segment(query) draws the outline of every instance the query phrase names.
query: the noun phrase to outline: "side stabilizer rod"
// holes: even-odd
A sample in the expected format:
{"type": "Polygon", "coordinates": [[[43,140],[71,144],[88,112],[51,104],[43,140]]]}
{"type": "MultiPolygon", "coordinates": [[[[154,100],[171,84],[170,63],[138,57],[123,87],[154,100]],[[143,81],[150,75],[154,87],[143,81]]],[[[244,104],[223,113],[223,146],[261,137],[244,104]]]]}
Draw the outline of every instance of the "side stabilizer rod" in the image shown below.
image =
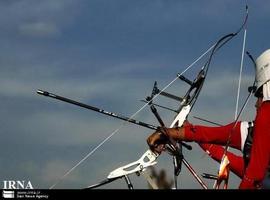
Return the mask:
{"type": "Polygon", "coordinates": [[[168,93],[160,90],[161,89],[158,89],[156,80],[155,82],[152,90],[152,92],[151,96],[147,97],[146,99],[147,101],[151,101],[155,95],[160,93],[160,95],[165,96],[165,97],[173,99],[177,101],[182,102],[183,100],[184,99],[173,94],[168,93]]]}
{"type": "MultiPolygon", "coordinates": [[[[165,106],[160,105],[155,103],[152,103],[152,105],[165,109],[173,112],[178,113],[178,111],[165,106]]],[[[144,100],[140,100],[140,101],[145,103],[149,103],[149,101],[144,100]]]]}

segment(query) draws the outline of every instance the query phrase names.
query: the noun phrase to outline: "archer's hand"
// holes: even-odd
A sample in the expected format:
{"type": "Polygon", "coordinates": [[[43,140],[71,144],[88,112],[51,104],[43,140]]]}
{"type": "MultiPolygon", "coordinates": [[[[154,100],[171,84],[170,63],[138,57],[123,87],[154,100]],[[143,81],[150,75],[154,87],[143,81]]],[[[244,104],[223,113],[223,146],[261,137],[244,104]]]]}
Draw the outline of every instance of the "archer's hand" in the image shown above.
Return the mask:
{"type": "MultiPolygon", "coordinates": [[[[165,145],[170,142],[171,143],[177,141],[185,140],[184,139],[184,127],[171,128],[167,128],[163,127],[165,128],[160,128],[160,129],[156,131],[147,138],[147,142],[149,146],[152,151],[160,154],[163,150],[164,151],[166,146],[165,145]]],[[[190,124],[186,121],[183,126],[188,125],[190,124]]]]}
{"type": "Polygon", "coordinates": [[[159,130],[158,130],[153,133],[147,138],[147,142],[151,150],[156,153],[161,154],[165,149],[166,142],[167,144],[168,142],[168,138],[163,131],[159,130]]]}

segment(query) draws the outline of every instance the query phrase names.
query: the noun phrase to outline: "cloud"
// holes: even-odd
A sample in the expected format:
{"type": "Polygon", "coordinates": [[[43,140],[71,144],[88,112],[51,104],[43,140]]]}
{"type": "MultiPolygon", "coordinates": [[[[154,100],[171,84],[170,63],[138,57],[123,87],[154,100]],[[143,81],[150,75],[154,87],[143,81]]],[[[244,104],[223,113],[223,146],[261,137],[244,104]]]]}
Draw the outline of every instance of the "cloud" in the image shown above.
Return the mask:
{"type": "Polygon", "coordinates": [[[19,30],[21,34],[29,36],[40,37],[46,37],[59,36],[61,35],[61,31],[60,30],[55,24],[42,22],[35,22],[37,23],[33,23],[23,24],[19,26],[19,30]]]}
{"type": "Polygon", "coordinates": [[[57,0],[39,1],[35,1],[31,0],[27,2],[21,1],[13,1],[10,3],[1,3],[0,10],[0,23],[3,31],[0,34],[3,36],[0,38],[12,38],[18,42],[18,33],[22,36],[35,37],[41,38],[42,37],[46,37],[59,36],[64,28],[68,26],[73,23],[73,18],[77,15],[77,11],[74,7],[74,2],[70,0],[62,1],[57,0]],[[65,14],[68,10],[68,15],[65,14]]]}
{"type": "MultiPolygon", "coordinates": [[[[59,177],[59,175],[64,174],[62,173],[68,170],[68,166],[71,164],[64,161],[57,160],[53,160],[51,161],[47,162],[43,168],[40,174],[41,178],[42,181],[48,183],[53,183],[57,181],[59,177]]],[[[70,181],[74,181],[78,180],[78,177],[76,175],[76,173],[74,173],[66,178],[68,179],[66,180],[70,181]]]]}

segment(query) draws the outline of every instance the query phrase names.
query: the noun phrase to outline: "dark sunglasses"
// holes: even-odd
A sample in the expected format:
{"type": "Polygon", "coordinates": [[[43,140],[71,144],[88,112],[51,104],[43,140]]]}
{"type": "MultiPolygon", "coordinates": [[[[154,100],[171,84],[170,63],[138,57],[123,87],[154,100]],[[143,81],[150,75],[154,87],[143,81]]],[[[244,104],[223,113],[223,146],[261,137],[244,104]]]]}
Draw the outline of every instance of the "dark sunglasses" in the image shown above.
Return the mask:
{"type": "Polygon", "coordinates": [[[256,91],[257,92],[253,95],[258,98],[263,98],[263,87],[262,86],[256,91]]]}

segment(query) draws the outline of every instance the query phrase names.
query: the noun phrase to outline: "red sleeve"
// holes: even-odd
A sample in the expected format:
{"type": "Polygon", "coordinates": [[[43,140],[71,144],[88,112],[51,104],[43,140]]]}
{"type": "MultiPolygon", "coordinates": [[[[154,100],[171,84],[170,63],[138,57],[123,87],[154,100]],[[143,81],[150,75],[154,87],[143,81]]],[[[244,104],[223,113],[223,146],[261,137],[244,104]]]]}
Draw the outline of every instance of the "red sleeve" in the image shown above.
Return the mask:
{"type": "Polygon", "coordinates": [[[185,126],[185,141],[194,141],[200,143],[209,143],[213,144],[226,145],[230,135],[231,133],[230,146],[238,149],[241,150],[241,139],[240,126],[241,122],[237,122],[237,123],[234,128],[234,123],[229,124],[225,126],[219,127],[214,127],[198,126],[190,124],[190,125],[185,126]]]}
{"type": "MultiPolygon", "coordinates": [[[[227,156],[230,162],[230,170],[242,179],[244,172],[244,161],[242,156],[238,156],[230,152],[227,152],[227,156]]],[[[220,163],[221,160],[224,152],[224,148],[221,146],[212,144],[200,143],[199,145],[203,150],[207,152],[209,156],[215,160],[220,163]]]]}
{"type": "Polygon", "coordinates": [[[239,187],[240,189],[256,188],[256,183],[260,183],[262,182],[267,171],[268,166],[270,161],[270,101],[265,101],[261,106],[257,112],[257,115],[255,120],[253,140],[249,165],[248,165],[243,179],[239,187]]]}

